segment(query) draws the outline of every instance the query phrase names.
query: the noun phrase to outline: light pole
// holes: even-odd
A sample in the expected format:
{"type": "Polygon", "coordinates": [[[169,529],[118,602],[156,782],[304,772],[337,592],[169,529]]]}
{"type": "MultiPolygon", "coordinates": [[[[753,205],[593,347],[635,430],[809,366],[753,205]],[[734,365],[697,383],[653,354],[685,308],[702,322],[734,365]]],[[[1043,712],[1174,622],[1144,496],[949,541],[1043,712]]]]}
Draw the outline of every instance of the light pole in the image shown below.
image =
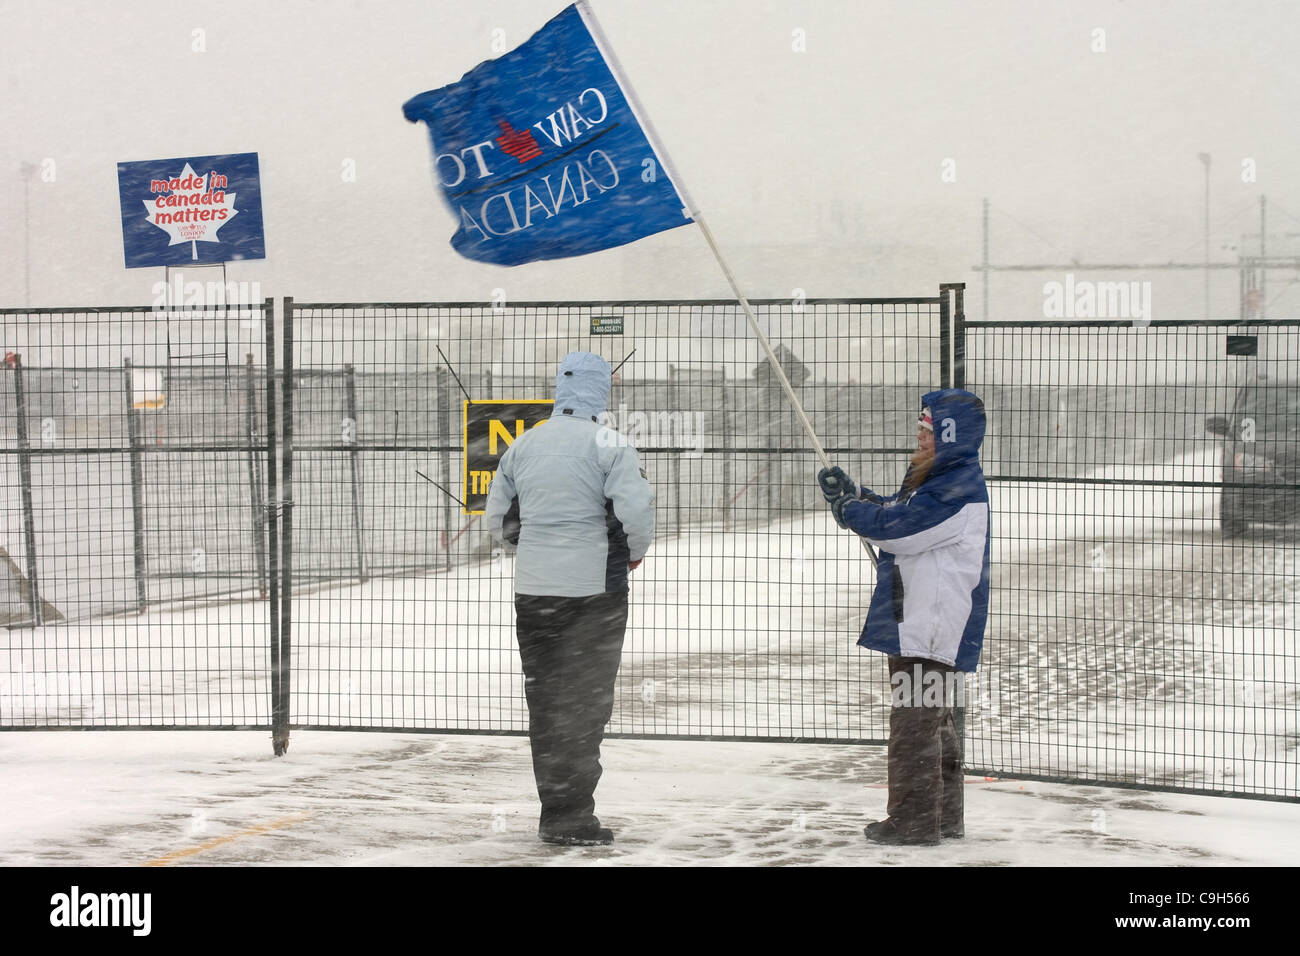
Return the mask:
{"type": "Polygon", "coordinates": [[[30,254],[29,231],[29,197],[31,180],[38,168],[35,164],[23,160],[20,164],[20,171],[24,181],[24,306],[30,307],[30,254]]]}
{"type": "Polygon", "coordinates": [[[983,267],[982,278],[983,300],[983,313],[980,317],[984,320],[988,320],[989,282],[989,201],[986,196],[983,201],[983,267]]]}
{"type": "Polygon", "coordinates": [[[1206,152],[1201,152],[1197,155],[1204,167],[1205,179],[1204,224],[1204,314],[1205,319],[1210,318],[1210,210],[1209,204],[1210,198],[1210,177],[1211,155],[1206,152]]]}

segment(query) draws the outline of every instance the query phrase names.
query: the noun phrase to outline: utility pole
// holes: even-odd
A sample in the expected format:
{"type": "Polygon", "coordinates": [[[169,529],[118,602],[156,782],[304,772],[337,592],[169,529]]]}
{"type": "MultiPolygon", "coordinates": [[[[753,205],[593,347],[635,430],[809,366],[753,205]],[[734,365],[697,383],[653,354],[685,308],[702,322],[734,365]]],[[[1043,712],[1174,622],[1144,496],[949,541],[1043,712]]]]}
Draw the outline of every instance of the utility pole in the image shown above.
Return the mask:
{"type": "Polygon", "coordinates": [[[983,310],[981,318],[985,321],[989,321],[989,257],[990,253],[989,244],[989,201],[986,196],[983,201],[983,267],[982,276],[983,310]]]}
{"type": "Polygon", "coordinates": [[[1210,318],[1210,213],[1209,209],[1210,195],[1210,177],[1211,155],[1206,152],[1202,152],[1197,154],[1204,167],[1205,179],[1204,222],[1204,261],[1205,265],[1204,284],[1204,318],[1210,318]]]}
{"type": "Polygon", "coordinates": [[[20,169],[24,182],[24,306],[31,307],[30,284],[30,256],[29,197],[31,180],[38,168],[35,164],[23,160],[20,164],[20,169]]]}
{"type": "MultiPolygon", "coordinates": [[[[1266,197],[1261,194],[1260,201],[1260,252],[1261,260],[1265,260],[1266,252],[1266,197]]],[[[1266,290],[1266,283],[1267,269],[1261,269],[1259,283],[1260,302],[1258,312],[1258,318],[1262,319],[1266,317],[1266,307],[1267,303],[1266,290]]]]}

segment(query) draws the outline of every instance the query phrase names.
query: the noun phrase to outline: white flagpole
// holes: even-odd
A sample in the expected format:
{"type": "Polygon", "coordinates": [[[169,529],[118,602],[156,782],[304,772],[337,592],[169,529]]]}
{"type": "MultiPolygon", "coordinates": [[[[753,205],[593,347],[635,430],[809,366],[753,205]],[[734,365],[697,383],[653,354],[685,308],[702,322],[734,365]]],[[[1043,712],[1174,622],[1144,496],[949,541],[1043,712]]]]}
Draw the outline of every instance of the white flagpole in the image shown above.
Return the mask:
{"type": "Polygon", "coordinates": [[[740,290],[732,272],[723,258],[710,230],[704,220],[696,214],[695,221],[700,227],[705,239],[729,283],[745,314],[750,327],[759,342],[800,422],[814,446],[814,450],[824,467],[831,467],[831,463],[802,407],[767,338],[761,329],[747,299],[740,290]]]}
{"type": "MultiPolygon", "coordinates": [[[[750,328],[760,344],[816,454],[824,467],[831,467],[831,463],[766,336],[760,327],[746,296],[742,293],[711,232],[685,188],[682,178],[672,164],[634,90],[598,23],[586,0],[577,0],[576,7],[622,91],[648,140],[685,205],[684,212],[699,226],[709,247],[743,310],[750,328]]],[[[878,564],[875,552],[865,539],[860,539],[869,556],[874,567],[878,564]]]]}
{"type": "MultiPolygon", "coordinates": [[[[758,324],[749,302],[740,290],[732,272],[723,258],[707,225],[696,213],[693,216],[745,313],[750,327],[764,351],[797,417],[812,443],[816,454],[824,467],[831,468],[831,463],[768,340],[758,324]]],[[[874,550],[865,538],[860,538],[861,543],[875,567],[879,564],[874,550]]]]}

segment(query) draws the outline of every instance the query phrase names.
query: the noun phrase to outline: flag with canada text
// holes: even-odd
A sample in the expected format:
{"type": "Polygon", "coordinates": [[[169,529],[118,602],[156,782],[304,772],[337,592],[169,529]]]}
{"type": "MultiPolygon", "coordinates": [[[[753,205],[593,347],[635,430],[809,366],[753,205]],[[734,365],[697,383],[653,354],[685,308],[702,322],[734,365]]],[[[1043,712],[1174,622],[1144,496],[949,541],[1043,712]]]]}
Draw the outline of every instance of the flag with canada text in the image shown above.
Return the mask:
{"type": "Polygon", "coordinates": [[[503,265],[583,255],[693,222],[682,197],[622,85],[599,30],[584,3],[570,5],[518,48],[474,68],[457,83],[413,97],[402,107],[407,120],[427,123],[432,141],[434,175],[458,224],[451,245],[466,258],[503,265]]]}

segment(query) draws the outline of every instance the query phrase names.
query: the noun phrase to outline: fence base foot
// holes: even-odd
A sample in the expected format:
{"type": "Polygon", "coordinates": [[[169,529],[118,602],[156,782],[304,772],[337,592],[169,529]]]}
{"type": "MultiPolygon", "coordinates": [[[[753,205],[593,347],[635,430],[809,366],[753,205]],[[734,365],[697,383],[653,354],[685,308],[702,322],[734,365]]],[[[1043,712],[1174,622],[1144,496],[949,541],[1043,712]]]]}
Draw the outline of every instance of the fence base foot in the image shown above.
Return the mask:
{"type": "Polygon", "coordinates": [[[289,741],[289,735],[287,733],[280,735],[273,735],[272,741],[273,743],[273,752],[276,757],[282,756],[287,752],[289,741]]]}

